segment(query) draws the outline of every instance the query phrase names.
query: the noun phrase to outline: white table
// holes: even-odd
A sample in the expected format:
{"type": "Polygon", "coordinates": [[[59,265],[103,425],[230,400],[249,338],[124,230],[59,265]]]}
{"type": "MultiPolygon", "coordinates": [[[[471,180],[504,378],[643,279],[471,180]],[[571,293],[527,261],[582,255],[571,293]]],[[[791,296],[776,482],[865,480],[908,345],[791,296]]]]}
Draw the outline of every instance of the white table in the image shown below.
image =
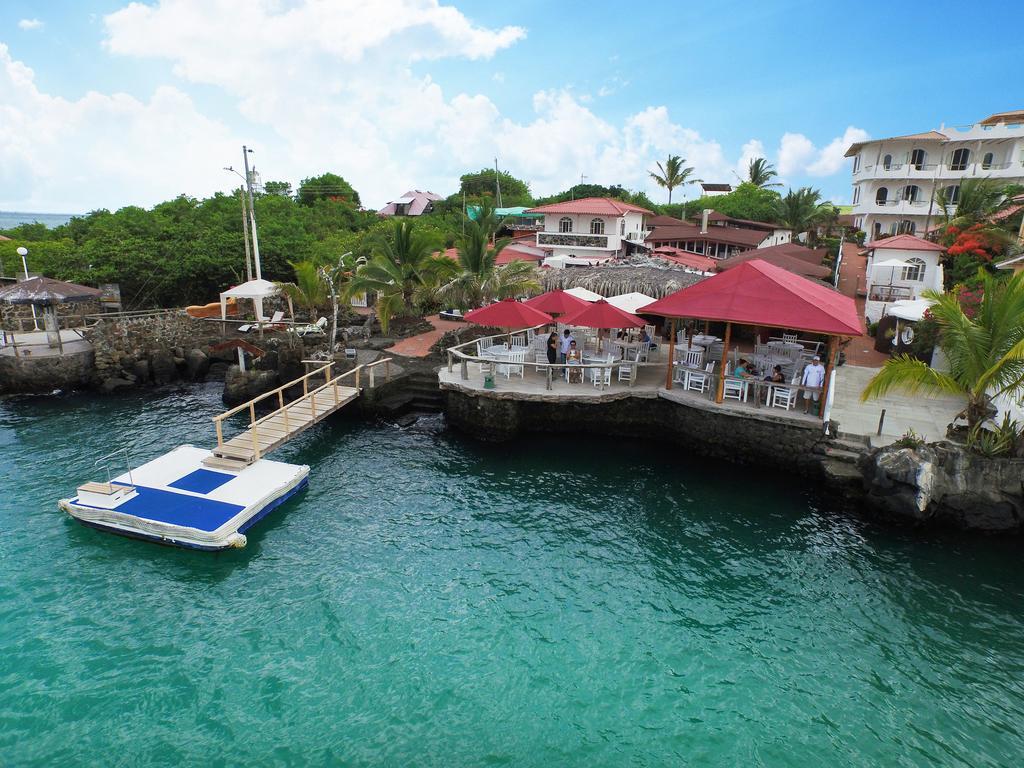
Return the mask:
{"type": "Polygon", "coordinates": [[[695,334],[691,337],[694,344],[707,347],[713,345],[721,339],[712,335],[695,334]]]}

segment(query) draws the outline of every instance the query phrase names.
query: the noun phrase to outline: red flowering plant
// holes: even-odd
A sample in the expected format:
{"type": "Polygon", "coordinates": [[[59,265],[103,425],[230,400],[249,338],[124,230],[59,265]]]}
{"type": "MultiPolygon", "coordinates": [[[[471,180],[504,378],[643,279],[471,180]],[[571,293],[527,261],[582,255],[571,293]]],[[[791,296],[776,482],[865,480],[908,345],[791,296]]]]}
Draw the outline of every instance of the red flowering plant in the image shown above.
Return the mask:
{"type": "Polygon", "coordinates": [[[962,229],[952,224],[947,226],[941,238],[947,246],[947,252],[949,256],[954,257],[965,255],[972,256],[983,262],[990,262],[1004,251],[1004,244],[990,235],[986,230],[985,224],[977,223],[962,229]]]}

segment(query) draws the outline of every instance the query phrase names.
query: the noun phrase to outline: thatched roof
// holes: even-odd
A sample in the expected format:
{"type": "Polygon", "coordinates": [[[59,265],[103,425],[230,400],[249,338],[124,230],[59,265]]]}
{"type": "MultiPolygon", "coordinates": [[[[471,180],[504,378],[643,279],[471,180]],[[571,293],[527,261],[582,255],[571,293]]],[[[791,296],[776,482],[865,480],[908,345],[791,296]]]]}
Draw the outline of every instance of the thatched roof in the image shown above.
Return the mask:
{"type": "Polygon", "coordinates": [[[634,292],[642,293],[655,298],[660,298],[701,281],[706,276],[677,269],[651,265],[617,264],[585,268],[573,267],[545,270],[542,281],[545,290],[582,287],[607,297],[634,292]]]}

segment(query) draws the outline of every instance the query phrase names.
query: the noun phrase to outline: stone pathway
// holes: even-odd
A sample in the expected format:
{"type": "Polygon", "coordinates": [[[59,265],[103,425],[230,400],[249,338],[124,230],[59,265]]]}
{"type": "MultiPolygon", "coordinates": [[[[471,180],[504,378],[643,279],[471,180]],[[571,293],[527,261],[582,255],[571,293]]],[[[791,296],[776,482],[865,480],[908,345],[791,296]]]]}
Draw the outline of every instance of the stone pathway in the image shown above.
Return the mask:
{"type": "Polygon", "coordinates": [[[465,322],[443,320],[437,315],[431,315],[424,319],[433,326],[433,330],[400,340],[385,351],[405,357],[422,358],[429,354],[431,348],[447,331],[465,327],[465,322]]]}
{"type": "MultiPolygon", "coordinates": [[[[864,298],[858,295],[858,291],[862,291],[866,285],[866,257],[858,254],[862,248],[855,243],[843,243],[843,258],[840,268],[838,289],[841,293],[854,299],[856,303],[858,316],[863,319],[864,315],[864,298]]],[[[847,364],[873,368],[881,367],[888,358],[887,354],[874,350],[874,338],[863,335],[852,340],[845,349],[847,364]]]]}

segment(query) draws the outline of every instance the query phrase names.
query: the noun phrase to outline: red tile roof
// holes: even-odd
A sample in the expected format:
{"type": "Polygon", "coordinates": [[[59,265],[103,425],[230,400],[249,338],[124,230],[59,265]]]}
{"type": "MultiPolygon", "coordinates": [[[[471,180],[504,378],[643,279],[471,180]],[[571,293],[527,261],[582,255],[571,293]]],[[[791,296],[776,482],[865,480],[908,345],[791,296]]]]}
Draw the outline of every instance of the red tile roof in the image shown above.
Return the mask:
{"type": "Polygon", "coordinates": [[[751,247],[755,247],[765,239],[766,233],[761,231],[731,227],[714,226],[708,228],[707,233],[701,233],[699,226],[688,224],[658,226],[644,239],[647,243],[659,243],[692,240],[714,242],[751,247]]]}
{"type": "Polygon", "coordinates": [[[713,259],[669,246],[661,246],[652,250],[652,255],[674,264],[705,272],[713,272],[717,262],[713,259]]]}
{"type": "Polygon", "coordinates": [[[759,259],[798,275],[809,278],[826,279],[830,278],[832,273],[830,268],[821,265],[821,258],[823,254],[804,248],[813,258],[816,254],[817,264],[787,252],[787,245],[756,249],[719,261],[717,267],[719,271],[727,271],[755,259],[759,259]]]}
{"type": "Polygon", "coordinates": [[[650,210],[612,198],[602,198],[592,197],[578,200],[560,202],[528,209],[526,213],[555,214],[586,214],[610,216],[620,216],[630,212],[653,214],[650,210]]]}
{"type": "Polygon", "coordinates": [[[991,125],[1003,123],[1011,123],[1024,122],[1024,110],[1013,110],[1005,112],[996,113],[979,122],[982,125],[991,125]]]}
{"type": "Polygon", "coordinates": [[[901,234],[895,236],[872,242],[866,245],[866,249],[887,249],[908,250],[931,251],[945,251],[944,247],[937,244],[909,234],[901,234]]]}
{"type": "Polygon", "coordinates": [[[539,263],[546,256],[545,252],[540,249],[519,243],[511,243],[500,251],[495,260],[496,265],[506,264],[515,261],[526,261],[535,263],[539,263]]]}

